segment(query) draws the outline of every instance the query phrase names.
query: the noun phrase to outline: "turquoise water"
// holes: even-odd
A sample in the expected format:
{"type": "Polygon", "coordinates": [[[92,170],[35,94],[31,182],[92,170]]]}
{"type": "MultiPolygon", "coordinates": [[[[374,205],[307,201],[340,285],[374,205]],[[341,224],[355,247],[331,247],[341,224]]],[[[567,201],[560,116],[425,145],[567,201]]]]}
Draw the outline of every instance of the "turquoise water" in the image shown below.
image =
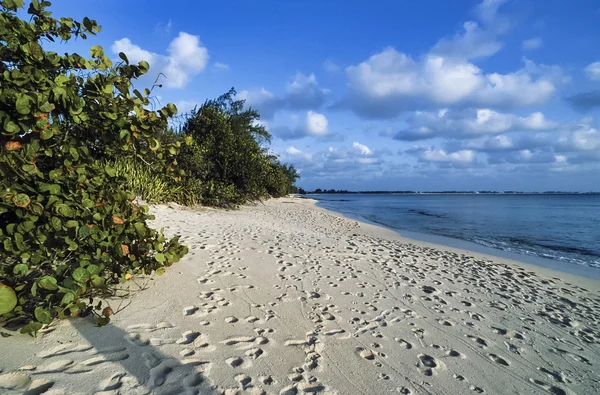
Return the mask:
{"type": "Polygon", "coordinates": [[[306,196],[319,200],[319,206],[336,211],[351,217],[382,225],[400,231],[407,231],[465,241],[497,250],[521,255],[548,259],[564,265],[574,265],[600,269],[600,195],[492,195],[476,194],[472,195],[404,194],[324,194],[306,196]]]}

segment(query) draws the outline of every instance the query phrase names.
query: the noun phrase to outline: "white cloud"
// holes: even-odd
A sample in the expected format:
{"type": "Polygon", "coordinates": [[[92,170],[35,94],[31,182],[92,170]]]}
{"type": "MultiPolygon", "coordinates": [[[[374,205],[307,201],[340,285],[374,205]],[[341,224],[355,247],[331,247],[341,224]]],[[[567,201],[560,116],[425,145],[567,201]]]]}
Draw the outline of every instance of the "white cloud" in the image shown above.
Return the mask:
{"type": "Polygon", "coordinates": [[[297,163],[298,163],[298,160],[307,162],[311,160],[312,158],[312,154],[308,153],[306,153],[298,149],[293,146],[289,146],[285,151],[288,155],[288,158],[297,163]]]}
{"type": "Polygon", "coordinates": [[[467,21],[463,23],[461,31],[452,36],[442,38],[428,51],[420,56],[412,56],[394,48],[387,48],[358,64],[349,66],[345,70],[348,79],[349,95],[342,103],[361,116],[377,118],[387,118],[396,116],[405,111],[425,108],[446,107],[482,107],[519,108],[542,104],[551,98],[555,92],[557,83],[565,82],[561,69],[554,66],[537,65],[525,58],[523,69],[508,73],[486,72],[471,61],[491,56],[497,53],[502,47],[499,37],[507,32],[510,25],[509,19],[498,11],[506,0],[483,0],[476,9],[477,21],[467,21]]]}
{"type": "Polygon", "coordinates": [[[286,85],[285,92],[283,95],[279,96],[272,93],[263,87],[259,90],[242,90],[237,97],[246,100],[249,105],[257,109],[264,118],[272,118],[279,111],[284,109],[293,110],[314,110],[323,106],[326,96],[330,92],[320,87],[314,74],[306,75],[300,73],[296,73],[292,81],[286,85]]]}
{"type": "Polygon", "coordinates": [[[226,71],[230,69],[230,66],[227,64],[222,63],[218,62],[217,61],[214,65],[214,68],[218,70],[221,70],[226,71]]]}
{"type": "Polygon", "coordinates": [[[530,39],[524,40],[522,42],[522,48],[525,50],[532,50],[540,48],[543,44],[543,39],[539,37],[535,37],[530,39]]]}
{"type": "Polygon", "coordinates": [[[164,85],[175,88],[182,88],[186,86],[190,79],[204,70],[209,59],[208,50],[202,45],[198,36],[192,35],[181,31],[178,36],[172,40],[167,49],[168,55],[162,55],[145,50],[134,44],[127,38],[115,41],[112,46],[112,51],[116,54],[123,52],[127,55],[129,60],[136,63],[143,60],[147,61],[151,67],[151,74],[155,76],[162,72],[166,77],[164,81],[164,85]]]}
{"type": "Polygon", "coordinates": [[[497,112],[487,108],[471,110],[443,110],[436,112],[429,112],[417,111],[405,121],[409,124],[408,128],[399,132],[393,137],[398,140],[413,141],[438,137],[463,138],[474,138],[486,135],[493,135],[516,131],[548,131],[559,127],[557,123],[547,120],[541,112],[535,112],[527,116],[519,117],[513,114],[497,112]]]}
{"type": "Polygon", "coordinates": [[[309,111],[301,116],[297,114],[291,114],[289,117],[289,121],[283,125],[275,126],[272,129],[274,135],[280,139],[287,140],[301,139],[310,136],[321,138],[330,138],[329,129],[329,123],[325,115],[313,111],[309,111]]]}
{"type": "Polygon", "coordinates": [[[293,163],[295,167],[299,169],[304,178],[305,176],[314,177],[330,177],[333,175],[350,174],[356,179],[368,177],[368,174],[381,170],[381,164],[380,153],[374,152],[364,145],[355,141],[350,147],[345,145],[337,147],[330,146],[326,149],[317,151],[313,153],[307,153],[293,146],[288,147],[282,154],[282,158],[289,163],[293,163]]]}
{"type": "Polygon", "coordinates": [[[364,62],[346,69],[351,93],[349,103],[352,109],[361,115],[385,117],[394,116],[408,109],[436,106],[476,106],[521,107],[544,103],[555,93],[554,75],[535,75],[547,69],[538,68],[531,62],[526,60],[524,68],[515,72],[506,74],[494,73],[484,74],[482,70],[473,64],[463,60],[433,55],[428,55],[417,61],[391,47],[382,52],[374,55],[364,62]]]}
{"type": "Polygon", "coordinates": [[[135,45],[127,38],[123,38],[114,42],[111,48],[113,53],[117,54],[121,52],[125,53],[128,59],[132,63],[138,63],[141,61],[146,61],[151,64],[160,56],[143,49],[139,46],[135,45]]]}
{"type": "Polygon", "coordinates": [[[442,39],[431,49],[431,54],[447,57],[454,57],[462,59],[473,59],[491,56],[496,53],[502,48],[502,44],[496,40],[496,34],[481,28],[477,22],[469,21],[463,24],[464,32],[460,33],[449,39],[442,39]]]}
{"type": "Polygon", "coordinates": [[[325,115],[321,114],[311,111],[309,111],[306,116],[306,131],[308,135],[317,136],[322,136],[328,134],[328,121],[325,115]]]}
{"type": "Polygon", "coordinates": [[[358,142],[353,142],[353,144],[352,145],[356,152],[357,152],[361,155],[372,155],[373,153],[370,148],[365,145],[361,144],[358,142]]]}
{"type": "Polygon", "coordinates": [[[561,137],[558,142],[561,149],[567,151],[600,151],[600,131],[588,125],[581,125],[580,128],[573,131],[566,136],[561,137]]]}
{"type": "Polygon", "coordinates": [[[327,91],[320,88],[315,75],[311,73],[310,75],[305,75],[301,73],[296,73],[293,81],[286,86],[286,94],[283,99],[284,106],[290,109],[313,109],[321,107],[324,101],[327,91]]]}
{"type": "Polygon", "coordinates": [[[585,67],[585,71],[589,79],[598,81],[599,79],[600,81],[600,61],[599,61],[592,63],[585,67]]]}
{"type": "Polygon", "coordinates": [[[422,152],[420,156],[421,160],[433,162],[444,162],[464,164],[467,163],[472,163],[475,159],[475,152],[471,150],[462,150],[454,152],[447,152],[441,149],[433,150],[435,149],[429,149],[422,152]]]}

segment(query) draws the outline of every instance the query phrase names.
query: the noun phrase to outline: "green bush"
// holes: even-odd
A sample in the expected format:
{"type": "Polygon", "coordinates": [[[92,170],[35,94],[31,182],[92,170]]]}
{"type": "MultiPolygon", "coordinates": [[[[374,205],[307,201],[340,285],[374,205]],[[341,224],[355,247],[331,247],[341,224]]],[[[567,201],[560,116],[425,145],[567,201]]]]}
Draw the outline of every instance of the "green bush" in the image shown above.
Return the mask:
{"type": "Polygon", "coordinates": [[[175,105],[170,104],[156,112],[147,110],[149,89],[142,93],[132,88],[132,81],[148,71],[148,63],[129,64],[126,55],[120,54],[122,62],[114,67],[98,45],[91,48],[91,60],[76,54],[61,55],[43,50],[40,40],[69,40],[75,37],[84,38],[101,30],[95,21],[84,18],[81,23],[68,18],[53,19],[47,9],[49,2],[33,0],[28,9],[29,21],[20,19],[16,11],[24,5],[22,0],[2,0],[0,9],[0,123],[2,130],[0,143],[0,323],[24,324],[22,333],[35,332],[55,318],[71,317],[92,311],[98,315],[100,325],[108,322],[112,310],[95,303],[92,298],[111,293],[115,285],[139,273],[161,273],[188,251],[176,238],[168,240],[160,233],[148,227],[145,222],[151,218],[146,207],[135,205],[135,195],[121,187],[126,180],[111,165],[116,158],[143,160],[172,176],[174,183],[180,175],[173,165],[182,142],[161,143],[161,134],[167,127],[168,119],[176,113],[175,105]]]}
{"type": "Polygon", "coordinates": [[[263,145],[269,142],[271,137],[264,127],[257,123],[260,114],[251,109],[244,109],[244,101],[234,99],[236,93],[233,89],[216,99],[205,103],[187,119],[182,129],[181,139],[189,144],[183,145],[177,159],[180,168],[185,171],[182,184],[187,185],[191,179],[200,183],[201,199],[202,204],[223,206],[238,205],[250,200],[282,196],[290,192],[298,176],[293,166],[288,167],[279,163],[277,157],[269,154],[263,145]]]}

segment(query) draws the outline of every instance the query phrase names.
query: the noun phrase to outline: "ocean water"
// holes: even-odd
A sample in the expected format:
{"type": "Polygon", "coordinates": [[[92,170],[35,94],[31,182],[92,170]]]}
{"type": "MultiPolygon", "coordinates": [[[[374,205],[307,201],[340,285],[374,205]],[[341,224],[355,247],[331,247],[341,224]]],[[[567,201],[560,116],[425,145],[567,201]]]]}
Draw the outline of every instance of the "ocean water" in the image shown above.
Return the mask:
{"type": "Polygon", "coordinates": [[[430,194],[326,194],[318,195],[306,195],[319,200],[319,206],[338,212],[350,217],[385,226],[403,233],[406,231],[424,235],[436,235],[451,239],[464,241],[496,250],[554,261],[554,265],[571,272],[577,266],[597,269],[592,272],[600,274],[600,195],[536,195],[474,194],[452,195],[430,194]]]}

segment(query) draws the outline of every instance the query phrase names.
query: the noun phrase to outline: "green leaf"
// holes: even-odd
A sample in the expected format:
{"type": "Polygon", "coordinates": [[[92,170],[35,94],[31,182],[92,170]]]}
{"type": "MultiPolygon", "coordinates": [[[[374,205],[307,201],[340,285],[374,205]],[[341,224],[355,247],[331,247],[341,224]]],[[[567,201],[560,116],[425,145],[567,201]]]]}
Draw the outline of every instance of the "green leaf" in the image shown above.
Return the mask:
{"type": "Polygon", "coordinates": [[[11,312],[16,306],[18,301],[14,290],[10,287],[1,283],[0,284],[0,315],[2,315],[11,312]]]}
{"type": "Polygon", "coordinates": [[[61,304],[64,305],[71,303],[75,298],[75,294],[72,292],[66,292],[61,301],[61,304]]]}
{"type": "Polygon", "coordinates": [[[75,161],[78,161],[79,159],[79,154],[78,150],[74,147],[71,147],[69,150],[69,152],[75,161]]]}
{"type": "Polygon", "coordinates": [[[86,267],[86,268],[91,275],[97,275],[100,271],[101,270],[99,266],[94,264],[91,264],[86,267]]]}
{"type": "Polygon", "coordinates": [[[166,261],[165,255],[162,253],[156,253],[154,257],[156,260],[157,261],[162,264],[166,261]]]}
{"type": "Polygon", "coordinates": [[[78,237],[82,239],[84,239],[92,234],[92,229],[91,229],[87,226],[81,226],[78,230],[78,237]]]}
{"type": "Polygon", "coordinates": [[[13,269],[13,273],[18,276],[21,276],[26,274],[29,268],[28,267],[26,264],[20,263],[22,264],[17,264],[13,269]]]}
{"type": "Polygon", "coordinates": [[[83,283],[90,279],[91,275],[89,271],[86,269],[82,268],[78,268],[74,270],[72,277],[77,281],[81,283],[83,283]]]}
{"type": "Polygon", "coordinates": [[[16,110],[21,114],[25,115],[30,113],[31,112],[31,108],[30,103],[31,103],[31,99],[30,97],[26,95],[22,95],[17,99],[16,104],[16,110]]]}
{"type": "Polygon", "coordinates": [[[37,322],[33,321],[21,328],[20,333],[22,334],[37,333],[43,326],[44,325],[39,322],[37,322]]]}
{"type": "Polygon", "coordinates": [[[92,46],[90,49],[90,55],[95,58],[98,58],[104,56],[104,51],[102,47],[100,46],[92,46]]]}
{"type": "Polygon", "coordinates": [[[47,140],[53,137],[54,133],[52,129],[48,128],[48,129],[43,130],[40,134],[41,139],[43,140],[47,140]]]}
{"type": "Polygon", "coordinates": [[[155,274],[158,276],[162,276],[166,271],[164,267],[161,267],[155,270],[155,274]]]}
{"type": "Polygon", "coordinates": [[[37,283],[41,288],[53,291],[58,289],[57,282],[56,278],[55,278],[51,276],[43,276],[37,283]]]}
{"type": "Polygon", "coordinates": [[[149,71],[150,67],[150,65],[145,61],[140,61],[139,64],[139,66],[143,74],[147,73],[149,71]]]}
{"type": "Polygon", "coordinates": [[[38,170],[36,166],[32,164],[25,164],[21,166],[23,170],[24,171],[29,174],[33,174],[37,173],[38,170]]]}
{"type": "Polygon", "coordinates": [[[30,199],[28,195],[26,194],[21,193],[16,195],[12,198],[12,202],[16,205],[15,206],[23,208],[29,205],[30,203],[30,199]]]}
{"type": "Polygon", "coordinates": [[[104,169],[106,173],[107,174],[111,177],[116,177],[116,170],[112,167],[107,164],[104,169]]]}
{"type": "Polygon", "coordinates": [[[52,111],[52,104],[48,102],[46,102],[44,103],[38,107],[39,111],[43,113],[48,113],[52,111]]]}
{"type": "Polygon", "coordinates": [[[91,282],[94,287],[99,288],[105,288],[105,280],[97,275],[94,275],[92,278],[91,282]]]}
{"type": "Polygon", "coordinates": [[[35,317],[40,323],[45,324],[49,324],[52,322],[52,318],[51,313],[47,310],[41,307],[36,307],[34,313],[35,317]]]}
{"type": "Polygon", "coordinates": [[[118,54],[119,58],[121,58],[128,66],[129,62],[129,61],[125,53],[121,52],[118,54]]]}
{"type": "Polygon", "coordinates": [[[56,195],[60,193],[61,189],[60,185],[56,184],[42,184],[40,187],[40,191],[43,192],[47,192],[52,195],[56,195]]]}

